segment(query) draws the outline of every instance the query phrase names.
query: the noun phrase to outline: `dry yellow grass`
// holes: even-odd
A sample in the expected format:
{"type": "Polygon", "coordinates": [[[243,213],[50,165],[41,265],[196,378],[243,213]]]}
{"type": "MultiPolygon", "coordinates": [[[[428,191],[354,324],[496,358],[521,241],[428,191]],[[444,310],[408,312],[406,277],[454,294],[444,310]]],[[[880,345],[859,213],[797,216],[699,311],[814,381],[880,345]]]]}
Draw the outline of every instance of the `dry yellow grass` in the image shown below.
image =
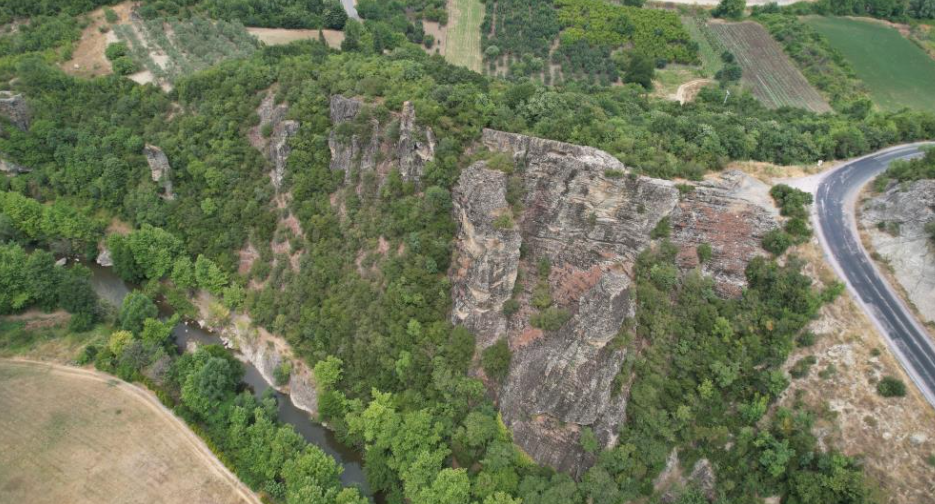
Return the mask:
{"type": "MultiPolygon", "coordinates": [[[[794,380],[779,403],[791,405],[797,396],[813,410],[826,412],[815,426],[815,433],[824,445],[862,458],[868,475],[880,484],[882,502],[889,504],[915,504],[932,501],[935,490],[935,469],[925,459],[935,453],[935,410],[927,403],[896,361],[878,332],[847,292],[833,304],[822,309],[820,318],[810,327],[819,337],[818,342],[811,347],[796,350],[786,365],[791,367],[798,359],[812,354],[818,359],[807,378],[794,380]],[[903,398],[883,398],[876,393],[876,382],[885,375],[897,376],[907,384],[908,394],[903,398]],[[818,374],[825,370],[824,378],[818,374]]],[[[815,239],[799,248],[794,252],[806,260],[808,274],[826,284],[837,277],[825,260],[815,239]]]]}
{"type": "Polygon", "coordinates": [[[0,360],[0,497],[0,502],[24,504],[180,503],[259,504],[259,500],[215,458],[201,440],[149,393],[135,386],[98,372],[26,361],[0,360]]]}
{"type": "MultiPolygon", "coordinates": [[[[248,27],[247,31],[258,38],[262,42],[268,45],[284,45],[299,40],[319,40],[319,30],[305,29],[289,29],[248,27]]],[[[324,29],[322,33],[328,46],[339,49],[345,37],[344,32],[336,30],[324,29]]]]}

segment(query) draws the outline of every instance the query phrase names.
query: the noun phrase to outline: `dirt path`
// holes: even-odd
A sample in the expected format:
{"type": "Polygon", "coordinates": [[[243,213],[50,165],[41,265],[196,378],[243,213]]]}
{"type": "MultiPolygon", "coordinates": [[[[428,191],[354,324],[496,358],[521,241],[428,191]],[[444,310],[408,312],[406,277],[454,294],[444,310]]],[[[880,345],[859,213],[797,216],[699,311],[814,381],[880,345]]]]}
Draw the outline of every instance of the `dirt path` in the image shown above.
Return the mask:
{"type": "Polygon", "coordinates": [[[710,79],[694,79],[679,86],[676,92],[673,96],[673,99],[681,104],[693,101],[704,86],[716,82],[710,79]]]}
{"type": "Polygon", "coordinates": [[[121,390],[143,405],[164,423],[166,427],[175,431],[182,440],[191,448],[193,453],[211,472],[229,485],[243,503],[261,504],[260,499],[245,485],[214,455],[201,438],[194,434],[182,420],[177,417],[168,409],[150,392],[136,385],[122,381],[110,375],[96,371],[35,361],[16,359],[0,359],[0,363],[5,367],[20,367],[32,369],[46,370],[50,373],[76,380],[87,380],[106,384],[121,390]]]}

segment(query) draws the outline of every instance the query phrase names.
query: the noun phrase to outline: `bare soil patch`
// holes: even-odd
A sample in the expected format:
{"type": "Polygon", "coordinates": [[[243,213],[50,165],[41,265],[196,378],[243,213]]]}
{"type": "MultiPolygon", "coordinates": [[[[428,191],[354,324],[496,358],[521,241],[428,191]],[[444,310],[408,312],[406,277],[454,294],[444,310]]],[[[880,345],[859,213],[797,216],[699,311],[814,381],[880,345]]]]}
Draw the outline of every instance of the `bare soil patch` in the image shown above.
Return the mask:
{"type": "Polygon", "coordinates": [[[4,501],[28,504],[171,503],[259,504],[259,500],[217,460],[204,443],[148,392],[108,375],[92,371],[27,361],[0,360],[0,434],[0,494],[4,501]]]}
{"type": "MultiPolygon", "coordinates": [[[[105,56],[105,50],[108,44],[117,40],[110,29],[110,24],[105,20],[103,7],[92,12],[88,16],[91,22],[84,30],[80,39],[74,50],[72,60],[62,63],[62,70],[71,75],[89,78],[112,74],[112,69],[110,63],[105,56]],[[100,31],[106,27],[106,31],[100,31]]],[[[110,7],[119,17],[118,23],[124,23],[128,22],[134,2],[129,1],[110,7]]]]}

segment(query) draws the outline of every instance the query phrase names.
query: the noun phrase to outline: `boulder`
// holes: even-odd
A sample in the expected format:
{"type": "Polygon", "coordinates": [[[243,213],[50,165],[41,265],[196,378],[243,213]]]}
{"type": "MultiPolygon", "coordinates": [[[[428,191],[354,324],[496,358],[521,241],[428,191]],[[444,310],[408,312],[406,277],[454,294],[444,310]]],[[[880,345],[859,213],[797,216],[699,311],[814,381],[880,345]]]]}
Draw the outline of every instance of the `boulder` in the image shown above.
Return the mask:
{"type": "Polygon", "coordinates": [[[103,267],[112,267],[114,264],[112,256],[110,250],[105,247],[101,246],[100,251],[96,259],[97,264],[103,267]]]}
{"type": "Polygon", "coordinates": [[[491,385],[505,423],[511,429],[515,442],[536,461],[580,477],[595,459],[580,446],[580,431],[589,426],[604,449],[615,445],[620,424],[624,421],[628,392],[627,380],[615,391],[615,380],[629,351],[616,338],[625,319],[635,314],[632,270],[637,256],[652,244],[651,232],[664,217],[673,224],[673,240],[680,248],[693,250],[699,243],[712,243],[713,258],[704,268],[728,291],[742,286],[745,263],[761,252],[758,239],[776,224],[759,202],[746,199],[740,187],[749,182],[736,175],[702,184],[690,194],[682,195],[673,182],[633,175],[618,159],[598,149],[487,129],[482,134],[483,146],[512,156],[515,166],[513,176],[493,169],[482,161],[464,170],[453,192],[453,213],[458,226],[457,254],[451,273],[453,304],[452,321],[474,331],[480,349],[506,338],[513,352],[509,373],[501,385],[491,385]],[[554,306],[567,312],[569,319],[558,329],[547,331],[532,326],[531,317],[539,311],[530,303],[536,280],[536,264],[544,258],[552,265],[548,281],[554,306]],[[505,197],[510,183],[522,186],[521,208],[511,209],[505,197]],[[513,296],[520,309],[509,317],[503,314],[503,304],[513,296]],[[497,219],[508,212],[512,217],[512,227],[497,219]]]}
{"type": "Polygon", "coordinates": [[[14,94],[8,91],[0,91],[0,116],[10,121],[11,124],[20,130],[25,131],[29,129],[31,121],[31,112],[29,107],[24,98],[21,94],[14,94]]]}
{"type": "Polygon", "coordinates": [[[935,179],[925,179],[907,183],[892,183],[885,191],[866,200],[861,207],[860,220],[870,237],[872,249],[888,261],[897,280],[915,306],[922,319],[927,322],[935,322],[935,243],[924,227],[935,220],[935,179]]]}
{"type": "Polygon", "coordinates": [[[151,171],[151,176],[152,180],[161,186],[164,191],[163,195],[166,199],[171,200],[175,197],[173,190],[171,168],[167,157],[161,148],[147,143],[144,147],[144,153],[151,171]]]}

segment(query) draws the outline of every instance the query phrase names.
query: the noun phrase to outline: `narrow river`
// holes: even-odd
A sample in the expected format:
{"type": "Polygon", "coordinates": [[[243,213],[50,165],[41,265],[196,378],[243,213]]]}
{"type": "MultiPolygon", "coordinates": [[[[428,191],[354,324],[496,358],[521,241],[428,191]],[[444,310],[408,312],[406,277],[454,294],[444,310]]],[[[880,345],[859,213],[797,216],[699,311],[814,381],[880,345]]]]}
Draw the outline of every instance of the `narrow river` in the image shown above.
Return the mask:
{"type": "MultiPolygon", "coordinates": [[[[309,413],[294,406],[287,395],[274,390],[278,405],[278,418],[281,423],[292,425],[299,434],[310,443],[316,445],[342,465],[344,469],[341,478],[343,485],[359,487],[361,493],[373,499],[368,487],[362,467],[362,460],[359,454],[351,448],[340,443],[331,431],[311,419],[309,413]]],[[[109,268],[102,267],[96,264],[85,264],[92,270],[92,283],[95,291],[103,301],[118,307],[122,304],[123,299],[132,289],[109,268]]],[[[201,344],[222,344],[218,335],[200,328],[196,323],[182,322],[175,327],[173,334],[180,352],[184,352],[190,342],[201,344]]],[[[245,370],[244,383],[258,396],[272,386],[250,362],[243,362],[245,370]]],[[[160,316],[171,317],[172,309],[160,302],[160,316]]]]}

